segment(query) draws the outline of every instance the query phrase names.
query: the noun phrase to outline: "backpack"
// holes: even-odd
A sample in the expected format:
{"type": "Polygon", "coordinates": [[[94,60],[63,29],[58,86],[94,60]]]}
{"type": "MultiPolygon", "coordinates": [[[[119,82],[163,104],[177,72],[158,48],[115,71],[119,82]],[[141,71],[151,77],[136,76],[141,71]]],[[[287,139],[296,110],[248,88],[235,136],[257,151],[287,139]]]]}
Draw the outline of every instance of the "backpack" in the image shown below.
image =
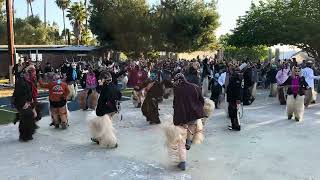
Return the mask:
{"type": "Polygon", "coordinates": [[[97,84],[95,74],[91,73],[90,74],[88,73],[86,77],[86,86],[89,87],[95,87],[97,84]]]}

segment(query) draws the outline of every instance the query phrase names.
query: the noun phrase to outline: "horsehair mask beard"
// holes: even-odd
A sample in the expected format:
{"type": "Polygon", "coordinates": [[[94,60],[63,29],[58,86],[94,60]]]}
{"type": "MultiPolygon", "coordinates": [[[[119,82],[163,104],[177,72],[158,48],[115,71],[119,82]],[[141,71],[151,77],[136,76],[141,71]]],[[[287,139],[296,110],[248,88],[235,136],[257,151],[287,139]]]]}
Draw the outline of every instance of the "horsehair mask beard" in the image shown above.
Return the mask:
{"type": "Polygon", "coordinates": [[[176,74],[174,78],[174,83],[172,84],[176,87],[180,85],[182,83],[186,81],[185,76],[181,73],[177,73],[179,74],[176,74]]]}

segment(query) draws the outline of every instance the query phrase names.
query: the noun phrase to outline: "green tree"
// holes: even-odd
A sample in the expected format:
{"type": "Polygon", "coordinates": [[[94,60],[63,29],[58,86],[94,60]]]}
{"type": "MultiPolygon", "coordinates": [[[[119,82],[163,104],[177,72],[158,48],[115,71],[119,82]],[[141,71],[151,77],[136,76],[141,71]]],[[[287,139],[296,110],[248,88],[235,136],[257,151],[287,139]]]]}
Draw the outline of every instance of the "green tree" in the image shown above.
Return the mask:
{"type": "Polygon", "coordinates": [[[271,0],[266,2],[260,1],[258,5],[252,4],[251,9],[243,16],[238,19],[237,27],[234,30],[230,38],[229,43],[236,46],[247,46],[249,47],[259,45],[265,45],[270,46],[278,44],[283,44],[294,45],[308,52],[310,56],[320,60],[320,43],[319,45],[320,37],[320,1],[316,0],[271,0]]]}
{"type": "Polygon", "coordinates": [[[210,3],[206,3],[195,0],[162,0],[160,5],[149,8],[145,0],[91,0],[91,10],[90,26],[92,31],[98,38],[102,45],[107,45],[114,49],[127,52],[131,54],[139,54],[148,52],[153,50],[160,51],[182,52],[210,48],[214,45],[216,40],[215,35],[215,31],[218,26],[218,16],[214,2],[210,3]]]}
{"type": "Polygon", "coordinates": [[[66,35],[65,31],[66,33],[65,22],[65,10],[70,6],[71,0],[57,0],[55,1],[58,7],[62,10],[63,14],[63,21],[64,27],[63,32],[64,32],[63,36],[65,41],[66,41],[66,35]]]}
{"type": "Polygon", "coordinates": [[[116,50],[128,52],[132,52],[134,51],[138,54],[146,52],[151,48],[150,39],[151,39],[150,35],[151,29],[149,21],[149,8],[145,0],[103,0],[105,1],[97,0],[90,0],[91,8],[91,17],[89,21],[91,31],[95,34],[102,45],[106,45],[116,50]]]}
{"type": "Polygon", "coordinates": [[[81,41],[81,36],[84,30],[84,21],[85,21],[88,14],[84,5],[82,2],[76,2],[71,5],[71,7],[69,7],[67,12],[68,12],[67,16],[71,22],[71,24],[73,27],[73,32],[76,40],[76,44],[79,45],[81,41]]]}
{"type": "MultiPolygon", "coordinates": [[[[14,23],[15,35],[15,44],[29,45],[40,44],[38,45],[44,44],[42,45],[49,44],[62,44],[62,38],[59,34],[59,29],[56,23],[54,23],[50,25],[45,26],[45,25],[40,19],[37,15],[33,17],[31,16],[25,19],[16,18],[14,23]]],[[[5,37],[0,39],[0,44],[7,44],[7,39],[6,24],[5,20],[0,23],[0,37],[5,37]]]]}
{"type": "Polygon", "coordinates": [[[232,60],[247,60],[251,61],[266,60],[268,57],[268,47],[262,45],[250,47],[236,47],[229,44],[228,43],[230,36],[229,34],[225,34],[227,35],[222,35],[219,39],[219,43],[220,47],[223,51],[224,59],[227,60],[231,61],[232,60]]]}
{"type": "Polygon", "coordinates": [[[0,0],[0,10],[1,12],[4,5],[4,1],[6,0],[0,0]]]}
{"type": "Polygon", "coordinates": [[[180,52],[192,51],[201,49],[210,48],[214,47],[216,43],[215,31],[219,25],[218,20],[219,16],[216,10],[216,5],[214,0],[212,3],[205,3],[204,1],[192,0],[163,0],[160,5],[156,6],[153,15],[158,22],[158,26],[156,31],[155,31],[158,36],[156,35],[153,36],[158,46],[158,50],[163,50],[167,51],[180,52]]]}

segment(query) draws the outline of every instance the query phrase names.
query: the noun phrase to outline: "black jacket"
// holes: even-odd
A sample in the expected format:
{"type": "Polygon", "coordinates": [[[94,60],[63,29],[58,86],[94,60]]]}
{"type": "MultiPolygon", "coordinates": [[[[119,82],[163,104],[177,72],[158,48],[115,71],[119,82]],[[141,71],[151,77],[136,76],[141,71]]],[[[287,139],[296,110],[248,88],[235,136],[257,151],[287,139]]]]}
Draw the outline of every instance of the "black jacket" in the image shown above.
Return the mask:
{"type": "Polygon", "coordinates": [[[76,68],[77,78],[74,80],[72,76],[73,70],[74,69],[70,66],[71,67],[67,67],[66,72],[66,82],[68,83],[69,82],[76,81],[80,78],[80,74],[81,75],[79,70],[77,69],[76,68]]]}
{"type": "Polygon", "coordinates": [[[204,100],[200,87],[199,87],[194,84],[188,82],[184,82],[182,83],[176,87],[174,87],[174,98],[173,102],[174,110],[174,125],[181,125],[186,124],[189,122],[191,122],[204,117],[204,110],[203,112],[204,100]]]}
{"type": "Polygon", "coordinates": [[[102,86],[100,95],[98,100],[98,104],[96,110],[96,115],[99,116],[103,116],[106,114],[112,113],[113,112],[117,112],[117,101],[120,101],[121,99],[122,94],[121,93],[116,86],[112,83],[108,84],[105,84],[102,86]]]}
{"type": "Polygon", "coordinates": [[[243,79],[240,75],[236,74],[232,74],[234,75],[230,76],[229,83],[227,87],[227,102],[233,102],[238,100],[242,101],[243,83],[243,79]]]}
{"type": "Polygon", "coordinates": [[[275,84],[273,83],[277,83],[276,77],[277,71],[277,69],[273,68],[271,68],[269,72],[268,70],[267,77],[269,79],[270,83],[275,84]]]}
{"type": "Polygon", "coordinates": [[[32,86],[23,78],[21,78],[16,82],[14,91],[12,97],[12,103],[15,107],[18,110],[22,109],[26,102],[31,102],[32,100],[32,86]]]}
{"type": "Polygon", "coordinates": [[[246,89],[250,88],[253,84],[252,77],[252,68],[247,68],[244,72],[243,76],[244,82],[244,88],[246,89]]]}
{"type": "MultiPolygon", "coordinates": [[[[302,96],[305,95],[305,90],[309,88],[309,87],[304,77],[299,77],[299,86],[298,95],[302,96]]],[[[288,95],[292,95],[293,94],[292,85],[291,87],[292,83],[292,76],[288,76],[290,77],[281,85],[284,86],[288,86],[287,93],[288,95]]]]}

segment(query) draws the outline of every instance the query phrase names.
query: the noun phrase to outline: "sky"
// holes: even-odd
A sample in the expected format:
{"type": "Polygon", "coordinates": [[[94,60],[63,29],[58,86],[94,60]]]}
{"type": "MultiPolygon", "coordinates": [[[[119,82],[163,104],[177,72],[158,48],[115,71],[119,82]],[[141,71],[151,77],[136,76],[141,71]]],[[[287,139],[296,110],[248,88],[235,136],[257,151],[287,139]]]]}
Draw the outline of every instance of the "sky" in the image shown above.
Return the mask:
{"type": "MultiPolygon", "coordinates": [[[[244,15],[247,10],[249,10],[250,5],[252,0],[218,0],[218,4],[217,8],[220,16],[220,26],[216,33],[218,37],[223,34],[230,32],[236,25],[236,21],[238,17],[244,15]]],[[[47,20],[50,24],[54,22],[58,23],[61,31],[63,27],[62,12],[56,5],[54,0],[47,0],[47,20]]],[[[16,16],[17,17],[23,18],[27,16],[27,5],[25,0],[14,0],[15,4],[15,8],[16,16]]],[[[35,0],[32,4],[34,14],[39,15],[42,20],[44,19],[44,15],[43,8],[44,0],[35,0]]],[[[161,0],[146,0],[151,4],[159,2],[161,0]]],[[[66,24],[67,28],[70,28],[70,22],[66,17],[66,24]]],[[[80,0],[70,0],[73,2],[77,2],[80,0]]]]}

